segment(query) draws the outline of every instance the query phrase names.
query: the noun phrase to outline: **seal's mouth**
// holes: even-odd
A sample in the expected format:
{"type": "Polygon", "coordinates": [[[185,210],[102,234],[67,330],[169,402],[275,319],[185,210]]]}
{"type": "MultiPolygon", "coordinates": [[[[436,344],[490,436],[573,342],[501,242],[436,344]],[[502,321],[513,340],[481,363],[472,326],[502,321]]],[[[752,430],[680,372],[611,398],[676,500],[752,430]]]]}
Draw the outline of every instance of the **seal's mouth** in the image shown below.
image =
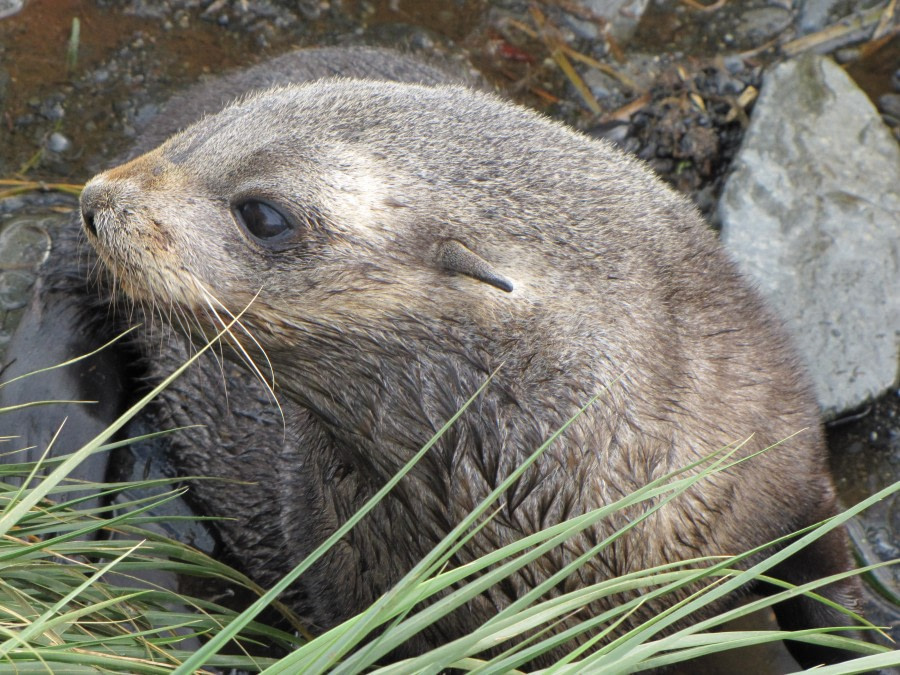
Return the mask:
{"type": "Polygon", "coordinates": [[[200,280],[186,267],[182,249],[161,224],[151,208],[145,205],[142,191],[128,180],[110,179],[104,173],[86,184],[81,196],[81,217],[83,230],[88,241],[98,254],[102,266],[109,274],[116,289],[135,301],[166,309],[177,307],[193,313],[206,304],[207,292],[200,280]]]}
{"type": "Polygon", "coordinates": [[[117,245],[110,245],[106,238],[99,234],[93,217],[89,220],[83,220],[83,227],[89,242],[98,255],[100,264],[94,271],[98,273],[107,272],[114,283],[114,287],[136,301],[155,301],[159,300],[148,293],[143,281],[146,277],[146,271],[141,264],[135,264],[141,257],[124,254],[117,245]]]}
{"type": "Polygon", "coordinates": [[[217,295],[216,291],[194,273],[175,247],[171,246],[153,221],[134,210],[107,208],[94,209],[82,206],[82,223],[87,239],[97,253],[103,270],[109,274],[113,287],[135,302],[148,305],[155,313],[175,313],[191,319],[185,326],[185,332],[191,333],[198,327],[205,336],[211,329],[214,334],[236,316],[217,295]]]}
{"type": "Polygon", "coordinates": [[[82,223],[87,239],[98,255],[102,270],[108,273],[115,289],[134,301],[165,309],[176,308],[196,315],[197,311],[207,306],[211,293],[197,277],[187,269],[179,258],[160,248],[151,233],[146,233],[144,227],[131,221],[127,216],[107,211],[89,211],[82,209],[82,223]]]}

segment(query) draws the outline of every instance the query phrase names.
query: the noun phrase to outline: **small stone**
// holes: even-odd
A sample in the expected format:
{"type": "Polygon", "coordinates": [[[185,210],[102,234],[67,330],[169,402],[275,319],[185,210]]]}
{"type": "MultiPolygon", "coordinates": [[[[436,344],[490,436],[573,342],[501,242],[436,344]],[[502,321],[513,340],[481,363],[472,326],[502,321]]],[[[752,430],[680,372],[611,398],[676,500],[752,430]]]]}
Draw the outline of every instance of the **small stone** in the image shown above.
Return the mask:
{"type": "Polygon", "coordinates": [[[53,132],[50,136],[47,143],[48,150],[57,153],[63,153],[68,151],[72,146],[71,140],[61,133],[57,132],[53,132]]]}
{"type": "Polygon", "coordinates": [[[769,39],[781,32],[790,25],[792,18],[791,12],[785,9],[776,7],[766,7],[745,11],[741,17],[738,29],[738,39],[742,41],[746,40],[755,41],[769,39]]]}
{"type": "Polygon", "coordinates": [[[0,0],[0,20],[17,14],[24,6],[24,0],[0,0]]]}
{"type": "MultiPolygon", "coordinates": [[[[650,0],[576,0],[572,4],[578,6],[607,21],[610,33],[618,42],[626,42],[634,32],[650,0]]],[[[574,14],[566,13],[566,22],[579,38],[595,41],[600,37],[600,23],[584,19],[574,14]]]]}
{"type": "Polygon", "coordinates": [[[836,61],[843,65],[858,60],[860,57],[860,49],[853,47],[845,47],[847,48],[838,49],[834,55],[836,61]]]}
{"type": "Polygon", "coordinates": [[[57,102],[42,111],[47,118],[51,121],[60,121],[65,115],[65,111],[61,103],[57,102]]]}
{"type": "Polygon", "coordinates": [[[831,11],[837,0],[801,0],[800,15],[798,25],[800,34],[805,34],[814,32],[822,29],[827,25],[831,11]]]}
{"type": "Polygon", "coordinates": [[[740,73],[745,70],[744,62],[742,57],[734,55],[727,55],[723,57],[723,62],[729,73],[734,74],[740,73]]]}
{"type": "Polygon", "coordinates": [[[878,107],[882,113],[889,115],[895,118],[900,118],[900,93],[893,93],[880,96],[878,100],[878,107]]]}
{"type": "Polygon", "coordinates": [[[0,232],[0,269],[27,269],[36,270],[46,259],[50,250],[51,242],[46,223],[42,219],[31,216],[24,216],[10,220],[0,232]]]}

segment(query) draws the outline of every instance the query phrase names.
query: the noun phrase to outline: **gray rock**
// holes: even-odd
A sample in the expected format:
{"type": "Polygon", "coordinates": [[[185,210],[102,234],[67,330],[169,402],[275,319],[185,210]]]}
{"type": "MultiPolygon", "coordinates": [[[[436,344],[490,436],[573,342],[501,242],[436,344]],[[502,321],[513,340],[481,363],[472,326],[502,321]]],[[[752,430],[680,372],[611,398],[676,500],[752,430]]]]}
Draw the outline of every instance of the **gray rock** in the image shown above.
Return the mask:
{"type": "Polygon", "coordinates": [[[780,33],[792,23],[792,16],[790,11],[782,7],[764,7],[749,9],[740,16],[740,20],[735,30],[738,41],[763,41],[771,38],[780,33]]]}
{"type": "Polygon", "coordinates": [[[798,29],[801,34],[805,34],[814,32],[823,29],[827,24],[830,14],[837,3],[837,0],[801,0],[798,22],[798,29]]]}
{"type": "Polygon", "coordinates": [[[744,271],[756,279],[761,290],[787,322],[811,370],[819,402],[827,416],[854,407],[892,386],[897,379],[900,326],[900,149],[866,95],[830,60],[811,55],[782,64],[766,75],[758,104],[718,206],[723,239],[744,271]]]}
{"type": "MultiPolygon", "coordinates": [[[[58,214],[41,214],[33,212],[4,222],[0,220],[0,361],[3,356],[7,344],[22,315],[22,309],[29,299],[36,271],[49,255],[51,246],[51,238],[50,231],[65,219],[58,214]]],[[[10,199],[3,202],[14,201],[10,199]]]]}
{"type": "Polygon", "coordinates": [[[0,0],[0,20],[16,14],[24,7],[24,0],[0,0]]]}
{"type": "MultiPolygon", "coordinates": [[[[649,0],[577,0],[577,4],[609,22],[609,32],[617,41],[626,41],[634,32],[647,5],[649,0]]],[[[566,16],[569,24],[579,37],[595,41],[600,35],[600,28],[596,22],[588,21],[570,14],[566,16]]]]}

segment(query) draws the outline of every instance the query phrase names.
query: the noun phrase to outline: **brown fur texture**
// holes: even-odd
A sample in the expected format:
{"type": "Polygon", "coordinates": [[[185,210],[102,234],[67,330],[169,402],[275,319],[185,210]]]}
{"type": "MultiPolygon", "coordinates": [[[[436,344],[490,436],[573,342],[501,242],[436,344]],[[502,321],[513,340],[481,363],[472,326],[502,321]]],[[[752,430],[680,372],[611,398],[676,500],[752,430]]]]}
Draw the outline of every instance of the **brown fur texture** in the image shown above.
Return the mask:
{"type": "MultiPolygon", "coordinates": [[[[149,380],[159,378],[190,349],[168,326],[197,337],[241,310],[246,333],[234,332],[265,376],[269,358],[286,426],[257,377],[235,365],[247,359],[226,348],[224,373],[212,358],[172,387],[155,410],[155,422],[210,423],[187,433],[176,449],[183,471],[255,479],[258,486],[222,491],[196,487],[208,512],[242,513],[245,520],[222,529],[225,541],[257,578],[269,583],[296,564],[392,476],[495,370],[491,385],[392,494],[298,583],[288,599],[317,628],[328,628],[358,612],[389,588],[462,517],[595,394],[605,392],[506,494],[503,509],[451,562],[457,564],[548,525],[608,503],[644,484],[728,445],[742,444],[739,456],[785,441],[762,455],[705,480],[596,557],[555,592],[658,564],[701,556],[739,553],[834,514],[835,498],[810,387],[780,326],[737,272],[693,207],[632,158],[533,113],[465,88],[337,79],[264,91],[199,122],[148,153],[93,179],[81,197],[89,239],[117,282],[155,328],[134,340],[149,380]],[[292,228],[278,246],[257,239],[242,226],[236,210],[250,198],[284,213],[292,228]]],[[[637,509],[580,535],[411,640],[403,652],[416,653],[472,629],[641,511],[637,509]]],[[[843,533],[838,531],[776,571],[784,579],[798,584],[852,567],[843,533]]],[[[784,628],[847,624],[844,616],[804,598],[778,610],[784,628]]],[[[844,654],[800,646],[794,651],[805,665],[842,658],[844,654]]],[[[824,594],[846,606],[856,602],[856,583],[828,586],[824,594]]],[[[648,602],[628,619],[628,626],[657,615],[663,605],[648,602]]],[[[599,600],[594,611],[622,601],[599,600]]],[[[704,611],[722,610],[735,596],[704,611]]]]}

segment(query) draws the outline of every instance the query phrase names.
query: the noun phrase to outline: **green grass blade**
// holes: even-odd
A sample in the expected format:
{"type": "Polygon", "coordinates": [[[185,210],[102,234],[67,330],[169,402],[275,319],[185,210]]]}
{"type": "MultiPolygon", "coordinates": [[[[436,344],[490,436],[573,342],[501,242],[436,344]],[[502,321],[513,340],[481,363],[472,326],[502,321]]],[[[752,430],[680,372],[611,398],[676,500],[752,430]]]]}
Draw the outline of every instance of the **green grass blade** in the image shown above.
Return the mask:
{"type": "Polygon", "coordinates": [[[133,547],[120,556],[106,564],[93,575],[63,597],[34,621],[0,645],[0,658],[6,656],[10,650],[17,646],[25,644],[36,635],[43,632],[45,626],[63,607],[81,594],[86,588],[94,583],[104,574],[111,569],[120,561],[132,553],[138,547],[133,547]]]}
{"type": "MultiPolygon", "coordinates": [[[[241,312],[208,343],[202,347],[191,357],[94,438],[56,467],[38,486],[16,503],[9,505],[0,516],[0,537],[5,536],[14,525],[46,496],[48,492],[63,480],[86,457],[101,450],[104,444],[154,398],[196,361],[223,335],[229,331],[234,323],[238,321],[243,312],[241,312]]],[[[61,365],[67,365],[78,361],[99,351],[99,349],[84,356],[73,359],[61,365]]],[[[111,344],[130,331],[127,331],[105,345],[111,344]]],[[[61,366],[54,366],[36,372],[48,371],[61,366]]],[[[15,381],[20,378],[15,378],[4,384],[15,381]]]]}
{"type": "Polygon", "coordinates": [[[138,328],[139,324],[125,330],[103,345],[92,351],[65,361],[64,362],[28,372],[0,383],[0,389],[28,377],[66,367],[73,364],[89,358],[103,351],[138,328]]]}
{"type": "MultiPolygon", "coordinates": [[[[748,583],[758,576],[786,559],[819,537],[841,526],[850,518],[900,489],[900,482],[897,482],[830,519],[795,541],[786,545],[777,552],[725,582],[711,591],[709,601],[719,598],[748,583]]],[[[643,626],[600,650],[591,660],[592,665],[612,672],[629,671],[652,652],[652,648],[642,644],[660,630],[686,617],[703,605],[703,600],[695,600],[667,616],[657,623],[647,626],[643,626]]]]}

